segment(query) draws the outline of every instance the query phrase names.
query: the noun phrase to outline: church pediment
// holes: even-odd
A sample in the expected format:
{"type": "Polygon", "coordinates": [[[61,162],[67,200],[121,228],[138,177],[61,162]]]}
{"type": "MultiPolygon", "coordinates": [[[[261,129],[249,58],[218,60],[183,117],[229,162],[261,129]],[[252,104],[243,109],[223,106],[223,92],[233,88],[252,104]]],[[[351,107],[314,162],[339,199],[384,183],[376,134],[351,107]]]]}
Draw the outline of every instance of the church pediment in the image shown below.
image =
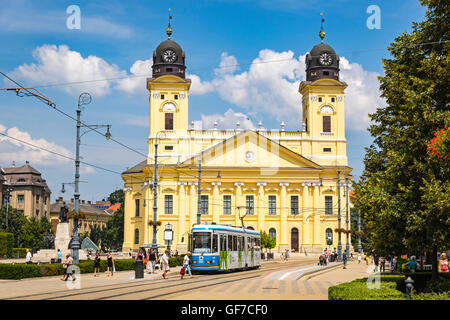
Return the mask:
{"type": "MultiPolygon", "coordinates": [[[[202,166],[247,168],[266,168],[270,170],[276,170],[279,168],[297,168],[321,169],[320,165],[281,145],[261,135],[254,131],[245,131],[211,147],[201,153],[202,161],[202,166]]],[[[200,155],[196,155],[182,163],[181,166],[198,165],[198,160],[200,155]]]]}

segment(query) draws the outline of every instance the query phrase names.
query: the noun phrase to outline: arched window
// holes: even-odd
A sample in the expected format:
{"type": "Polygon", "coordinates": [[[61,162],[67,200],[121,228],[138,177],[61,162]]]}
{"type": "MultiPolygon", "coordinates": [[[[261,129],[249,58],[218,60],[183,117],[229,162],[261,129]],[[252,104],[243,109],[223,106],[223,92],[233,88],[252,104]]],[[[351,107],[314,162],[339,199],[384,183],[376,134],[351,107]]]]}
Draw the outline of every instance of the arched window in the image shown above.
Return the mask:
{"type": "Polygon", "coordinates": [[[333,243],[333,232],[331,228],[327,228],[325,233],[326,235],[326,241],[327,245],[332,245],[333,243]]]}
{"type": "Polygon", "coordinates": [[[276,238],[276,230],[274,228],[270,228],[272,229],[269,229],[269,236],[272,238],[276,238]]]}
{"type": "Polygon", "coordinates": [[[139,244],[139,229],[136,229],[135,232],[135,242],[133,243],[138,244],[139,244]]]}
{"type": "Polygon", "coordinates": [[[247,227],[247,229],[253,230],[255,229],[251,226],[247,227]]]}

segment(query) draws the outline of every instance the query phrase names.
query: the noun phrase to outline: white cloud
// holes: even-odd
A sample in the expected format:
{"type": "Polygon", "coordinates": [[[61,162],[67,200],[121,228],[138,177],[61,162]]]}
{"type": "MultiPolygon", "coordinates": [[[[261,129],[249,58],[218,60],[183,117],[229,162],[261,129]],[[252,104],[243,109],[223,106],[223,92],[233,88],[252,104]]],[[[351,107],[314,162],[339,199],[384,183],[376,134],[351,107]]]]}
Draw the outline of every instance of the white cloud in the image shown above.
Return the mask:
{"type": "Polygon", "coordinates": [[[12,163],[13,160],[17,163],[28,161],[32,164],[46,165],[51,166],[57,164],[64,164],[70,162],[71,160],[37,148],[40,147],[58,153],[67,157],[72,157],[72,156],[68,149],[58,145],[56,143],[48,141],[42,138],[34,139],[28,132],[22,131],[16,127],[13,127],[8,129],[4,126],[0,124],[0,132],[36,146],[34,147],[16,140],[0,135],[0,159],[0,163],[12,163]]]}
{"type": "MultiPolygon", "coordinates": [[[[298,127],[300,122],[300,96],[298,93],[298,88],[301,78],[304,74],[304,57],[295,58],[293,51],[277,52],[267,49],[259,51],[259,56],[253,60],[249,70],[241,73],[233,74],[228,73],[220,75],[212,81],[221,98],[247,110],[253,114],[268,114],[279,121],[284,121],[289,125],[298,127]]],[[[222,55],[222,59],[230,60],[229,56],[222,55]]]]}
{"type": "Polygon", "coordinates": [[[191,79],[191,81],[190,94],[197,95],[195,94],[200,95],[205,94],[209,92],[214,91],[214,87],[211,83],[206,81],[202,82],[199,76],[192,74],[186,74],[187,78],[191,79]]]}
{"type": "MultiPolygon", "coordinates": [[[[210,81],[222,99],[246,110],[253,115],[267,115],[280,121],[284,121],[289,128],[294,129],[301,128],[301,97],[298,92],[298,88],[301,81],[306,80],[304,59],[306,54],[295,58],[292,51],[277,52],[268,49],[260,50],[258,57],[254,59],[248,71],[244,71],[240,73],[216,71],[216,78],[210,81]]],[[[374,112],[377,107],[386,103],[380,96],[379,85],[376,72],[369,72],[363,69],[361,65],[356,63],[350,63],[345,57],[341,57],[340,65],[341,71],[341,80],[347,82],[345,112],[347,128],[351,130],[365,130],[370,122],[368,114],[374,112]]],[[[237,64],[237,59],[223,52],[220,65],[226,65],[230,63],[237,64]]]]}
{"type": "Polygon", "coordinates": [[[340,69],[341,81],[347,82],[348,86],[346,90],[345,99],[346,127],[351,130],[365,130],[370,123],[369,113],[375,112],[378,107],[386,105],[385,99],[380,97],[379,82],[377,78],[379,74],[375,72],[371,72],[364,70],[360,64],[356,63],[351,63],[345,58],[341,56],[340,65],[340,69]]]}
{"type": "MultiPolygon", "coordinates": [[[[42,85],[56,83],[66,83],[84,81],[89,81],[110,78],[123,77],[127,75],[125,71],[121,71],[115,64],[111,65],[101,58],[91,55],[85,58],[78,52],[70,50],[68,46],[64,45],[45,45],[36,48],[33,52],[33,56],[38,63],[25,64],[18,67],[12,73],[12,77],[32,81],[37,85],[42,85]]],[[[110,92],[111,81],[98,81],[96,82],[88,82],[75,85],[61,86],[60,88],[71,94],[79,94],[80,92],[87,91],[94,95],[102,96],[110,92]]]]}
{"type": "Polygon", "coordinates": [[[237,59],[233,56],[229,56],[228,53],[224,52],[221,55],[221,61],[219,65],[219,68],[214,69],[214,73],[219,76],[229,73],[234,73],[237,69],[238,65],[237,59]]]}
{"type": "Polygon", "coordinates": [[[149,76],[152,72],[152,68],[153,62],[152,58],[145,60],[138,60],[134,62],[130,69],[131,74],[135,76],[129,78],[118,80],[116,88],[125,92],[132,94],[138,92],[142,93],[146,93],[147,91],[146,87],[145,76],[149,76]]]}
{"type": "Polygon", "coordinates": [[[221,114],[206,115],[202,114],[201,117],[202,121],[197,121],[193,122],[198,126],[194,129],[210,129],[214,128],[214,122],[217,121],[217,125],[218,129],[228,129],[232,130],[236,129],[236,124],[238,120],[240,124],[240,129],[247,130],[251,129],[255,129],[255,125],[253,123],[246,114],[240,112],[236,112],[230,108],[223,115],[221,114]]]}
{"type": "Polygon", "coordinates": [[[95,169],[93,167],[82,164],[81,167],[80,173],[83,174],[93,174],[97,173],[95,169]]]}

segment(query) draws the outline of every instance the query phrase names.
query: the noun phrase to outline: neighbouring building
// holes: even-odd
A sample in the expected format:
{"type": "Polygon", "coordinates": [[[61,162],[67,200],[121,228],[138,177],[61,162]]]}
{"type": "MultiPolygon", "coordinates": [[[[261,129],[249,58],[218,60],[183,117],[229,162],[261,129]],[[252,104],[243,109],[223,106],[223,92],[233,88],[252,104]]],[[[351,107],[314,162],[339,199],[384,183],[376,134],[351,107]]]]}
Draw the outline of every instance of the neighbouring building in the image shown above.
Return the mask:
{"type": "Polygon", "coordinates": [[[158,154],[157,219],[162,223],[158,230],[158,244],[164,244],[163,230],[169,222],[174,232],[173,249],[178,245],[185,247],[191,227],[197,223],[197,214],[200,213],[201,222],[241,226],[240,216],[245,216],[243,220],[246,227],[265,232],[276,239],[276,249],[290,248],[294,251],[319,252],[327,246],[338,247],[338,209],[340,204],[342,214],[341,227],[345,228],[346,193],[339,183],[344,183],[346,178],[351,179],[346,150],[345,123],[344,115],[346,83],[339,79],[339,57],[331,46],[323,43],[324,33],[320,33],[322,42],[313,47],[306,57],[306,80],[301,82],[298,89],[300,102],[298,109],[302,116],[302,123],[298,123],[298,131],[286,131],[282,122],[280,131],[263,129],[261,122],[257,130],[242,130],[238,122],[233,130],[218,130],[216,123],[211,130],[195,130],[193,124],[189,125],[188,117],[190,80],[185,77],[185,53],[179,44],[170,39],[172,28],[167,29],[168,39],[160,43],[153,53],[152,78],[148,78],[146,84],[149,94],[149,121],[148,158],[123,173],[125,201],[125,222],[123,250],[136,249],[143,244],[152,243],[154,153],[158,154]],[[201,160],[201,186],[198,185],[198,171],[201,160]]]}
{"type": "Polygon", "coordinates": [[[4,205],[3,198],[3,197],[4,191],[3,193],[4,184],[6,180],[4,177],[4,172],[2,168],[0,166],[0,198],[1,204],[0,202],[0,207],[4,205]]]}
{"type": "MultiPolygon", "coordinates": [[[[4,181],[3,186],[3,197],[5,194],[5,184],[11,190],[10,193],[9,205],[14,208],[24,213],[27,218],[33,217],[40,218],[44,216],[48,218],[50,217],[50,198],[51,192],[47,185],[46,180],[42,178],[41,173],[32,167],[27,160],[25,165],[16,168],[14,161],[11,168],[2,168],[4,181]]],[[[0,175],[0,180],[2,179],[0,175]]]]}
{"type": "MultiPolygon", "coordinates": [[[[106,227],[106,223],[113,216],[104,210],[97,207],[91,203],[91,201],[80,200],[79,205],[79,210],[87,215],[85,219],[79,219],[79,227],[78,231],[80,235],[81,234],[91,230],[94,225],[96,225],[102,228],[106,227]]],[[[75,203],[73,198],[69,201],[65,201],[60,197],[55,201],[57,202],[51,204],[50,209],[50,218],[52,225],[52,230],[56,233],[56,227],[59,222],[60,210],[64,201],[70,211],[68,212],[74,211],[75,207],[75,203]]],[[[73,230],[73,219],[69,219],[71,234],[72,236],[73,230]]]]}

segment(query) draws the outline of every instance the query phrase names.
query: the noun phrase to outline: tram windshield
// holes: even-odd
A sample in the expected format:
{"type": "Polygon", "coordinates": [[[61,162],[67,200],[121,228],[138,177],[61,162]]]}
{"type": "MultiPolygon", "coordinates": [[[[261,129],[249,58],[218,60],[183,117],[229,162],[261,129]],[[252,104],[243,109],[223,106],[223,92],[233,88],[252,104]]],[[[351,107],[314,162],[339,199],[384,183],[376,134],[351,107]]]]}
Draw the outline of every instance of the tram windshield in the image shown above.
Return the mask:
{"type": "Polygon", "coordinates": [[[211,233],[209,232],[194,232],[193,235],[193,253],[211,253],[211,233]]]}

